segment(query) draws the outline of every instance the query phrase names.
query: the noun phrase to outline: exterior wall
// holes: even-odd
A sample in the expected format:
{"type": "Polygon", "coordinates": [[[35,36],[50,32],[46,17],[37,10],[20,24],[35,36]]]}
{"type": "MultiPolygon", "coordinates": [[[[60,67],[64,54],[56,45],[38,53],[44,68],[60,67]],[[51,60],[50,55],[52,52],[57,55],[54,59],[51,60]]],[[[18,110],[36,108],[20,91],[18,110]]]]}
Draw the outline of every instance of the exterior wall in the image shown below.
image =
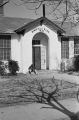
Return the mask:
{"type": "Polygon", "coordinates": [[[51,37],[49,41],[49,53],[50,67],[48,68],[53,69],[57,70],[60,69],[61,57],[61,41],[59,37],[59,40],[56,32],[57,31],[51,31],[50,37],[51,35],[51,37]]]}
{"type": "Polygon", "coordinates": [[[28,68],[32,63],[32,42],[34,35],[35,35],[40,32],[42,32],[48,36],[48,40],[49,50],[48,49],[49,53],[48,52],[49,56],[49,69],[53,69],[57,70],[55,69],[60,69],[61,55],[61,42],[58,38],[56,31],[53,30],[53,31],[49,29],[49,28],[44,25],[40,26],[39,26],[32,30],[24,34],[25,35],[21,37],[22,45],[22,67],[23,73],[26,73],[28,69],[28,68]]]}
{"type": "Polygon", "coordinates": [[[22,60],[21,58],[22,66],[22,72],[25,73],[28,71],[28,67],[32,64],[32,36],[31,32],[26,33],[24,36],[21,37],[21,51],[22,49],[21,53],[23,54],[21,56],[22,60]]]}
{"type": "Polygon", "coordinates": [[[11,59],[17,61],[18,61],[18,62],[20,69],[20,73],[22,71],[21,68],[21,42],[20,38],[17,34],[13,34],[11,37],[11,59]]]}
{"type": "Polygon", "coordinates": [[[49,69],[53,70],[51,69],[55,69],[54,70],[60,69],[61,57],[61,41],[58,37],[56,31],[52,30],[51,30],[47,27],[44,25],[41,26],[39,26],[32,30],[28,32],[25,32],[25,34],[20,36],[16,35],[17,34],[12,35],[11,46],[11,58],[17,61],[18,61],[20,68],[20,72],[26,73],[28,71],[28,67],[32,64],[32,42],[33,38],[37,33],[41,32],[47,35],[45,36],[48,36],[48,42],[45,42],[45,40],[42,41],[42,44],[47,46],[48,43],[48,49],[47,47],[48,54],[47,58],[48,56],[47,66],[49,66],[49,69]]]}

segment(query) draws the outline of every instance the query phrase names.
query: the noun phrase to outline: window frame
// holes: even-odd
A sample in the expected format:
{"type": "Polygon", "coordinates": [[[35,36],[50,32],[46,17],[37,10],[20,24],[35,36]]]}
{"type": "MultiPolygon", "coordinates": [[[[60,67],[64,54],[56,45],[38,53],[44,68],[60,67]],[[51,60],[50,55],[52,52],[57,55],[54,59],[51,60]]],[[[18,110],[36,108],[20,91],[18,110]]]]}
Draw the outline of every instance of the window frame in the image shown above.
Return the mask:
{"type": "Polygon", "coordinates": [[[69,59],[69,38],[67,37],[62,37],[61,40],[61,59],[69,59]]]}
{"type": "Polygon", "coordinates": [[[75,56],[79,55],[79,53],[76,52],[79,52],[79,37],[74,37],[74,56],[75,56]],[[75,47],[76,47],[76,48],[75,49],[75,47]]]}
{"type": "Polygon", "coordinates": [[[5,61],[10,59],[11,57],[11,35],[0,35],[0,43],[3,45],[2,46],[0,45],[0,53],[1,55],[0,60],[1,60],[5,61]],[[9,41],[9,42],[8,43],[8,41],[9,41]],[[1,42],[2,41],[2,43],[1,42]]]}
{"type": "Polygon", "coordinates": [[[40,40],[32,40],[32,44],[33,46],[36,45],[40,45],[40,40]]]}

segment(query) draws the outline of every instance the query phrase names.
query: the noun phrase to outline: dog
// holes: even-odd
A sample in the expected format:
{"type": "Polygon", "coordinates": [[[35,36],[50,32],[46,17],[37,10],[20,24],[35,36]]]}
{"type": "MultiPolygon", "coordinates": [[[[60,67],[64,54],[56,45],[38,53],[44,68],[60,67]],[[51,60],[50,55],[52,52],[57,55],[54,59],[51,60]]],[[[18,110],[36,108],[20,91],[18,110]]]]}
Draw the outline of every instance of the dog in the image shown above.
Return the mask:
{"type": "Polygon", "coordinates": [[[30,75],[33,71],[35,74],[37,74],[36,71],[36,70],[33,64],[31,64],[28,69],[30,75]]]}

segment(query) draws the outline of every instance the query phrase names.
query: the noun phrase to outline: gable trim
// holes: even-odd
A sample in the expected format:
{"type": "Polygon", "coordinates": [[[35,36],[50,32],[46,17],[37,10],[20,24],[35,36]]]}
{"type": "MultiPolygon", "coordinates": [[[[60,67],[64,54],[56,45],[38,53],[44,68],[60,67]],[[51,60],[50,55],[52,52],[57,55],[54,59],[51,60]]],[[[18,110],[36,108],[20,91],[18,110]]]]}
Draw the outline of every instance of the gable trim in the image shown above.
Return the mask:
{"type": "Polygon", "coordinates": [[[18,29],[13,32],[16,32],[18,34],[24,34],[26,30],[26,32],[27,32],[31,30],[32,29],[33,29],[39,25],[42,26],[43,24],[47,26],[51,29],[56,29],[58,33],[58,31],[61,33],[65,33],[65,31],[57,25],[51,21],[49,20],[45,17],[40,17],[42,18],[39,18],[29,23],[18,29]]]}

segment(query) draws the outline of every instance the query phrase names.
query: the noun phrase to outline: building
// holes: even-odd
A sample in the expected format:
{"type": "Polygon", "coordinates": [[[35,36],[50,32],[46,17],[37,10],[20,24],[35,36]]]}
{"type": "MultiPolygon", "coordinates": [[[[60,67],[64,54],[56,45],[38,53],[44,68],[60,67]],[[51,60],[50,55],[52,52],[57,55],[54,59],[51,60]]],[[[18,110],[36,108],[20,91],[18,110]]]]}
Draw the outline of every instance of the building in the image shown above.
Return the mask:
{"type": "Polygon", "coordinates": [[[76,26],[72,28],[70,23],[65,23],[63,28],[60,27],[60,23],[54,21],[54,22],[48,19],[44,16],[35,20],[30,19],[16,18],[5,17],[1,14],[4,12],[1,13],[0,22],[0,60],[5,62],[9,59],[16,60],[18,63],[20,68],[19,72],[25,73],[28,71],[28,67],[32,64],[34,64],[34,65],[37,70],[42,70],[40,69],[47,70],[45,69],[54,70],[60,70],[62,61],[66,62],[65,63],[65,66],[67,66],[68,60],[71,60],[74,56],[79,54],[79,36],[78,38],[79,32],[79,27],[77,26],[76,26]]]}

